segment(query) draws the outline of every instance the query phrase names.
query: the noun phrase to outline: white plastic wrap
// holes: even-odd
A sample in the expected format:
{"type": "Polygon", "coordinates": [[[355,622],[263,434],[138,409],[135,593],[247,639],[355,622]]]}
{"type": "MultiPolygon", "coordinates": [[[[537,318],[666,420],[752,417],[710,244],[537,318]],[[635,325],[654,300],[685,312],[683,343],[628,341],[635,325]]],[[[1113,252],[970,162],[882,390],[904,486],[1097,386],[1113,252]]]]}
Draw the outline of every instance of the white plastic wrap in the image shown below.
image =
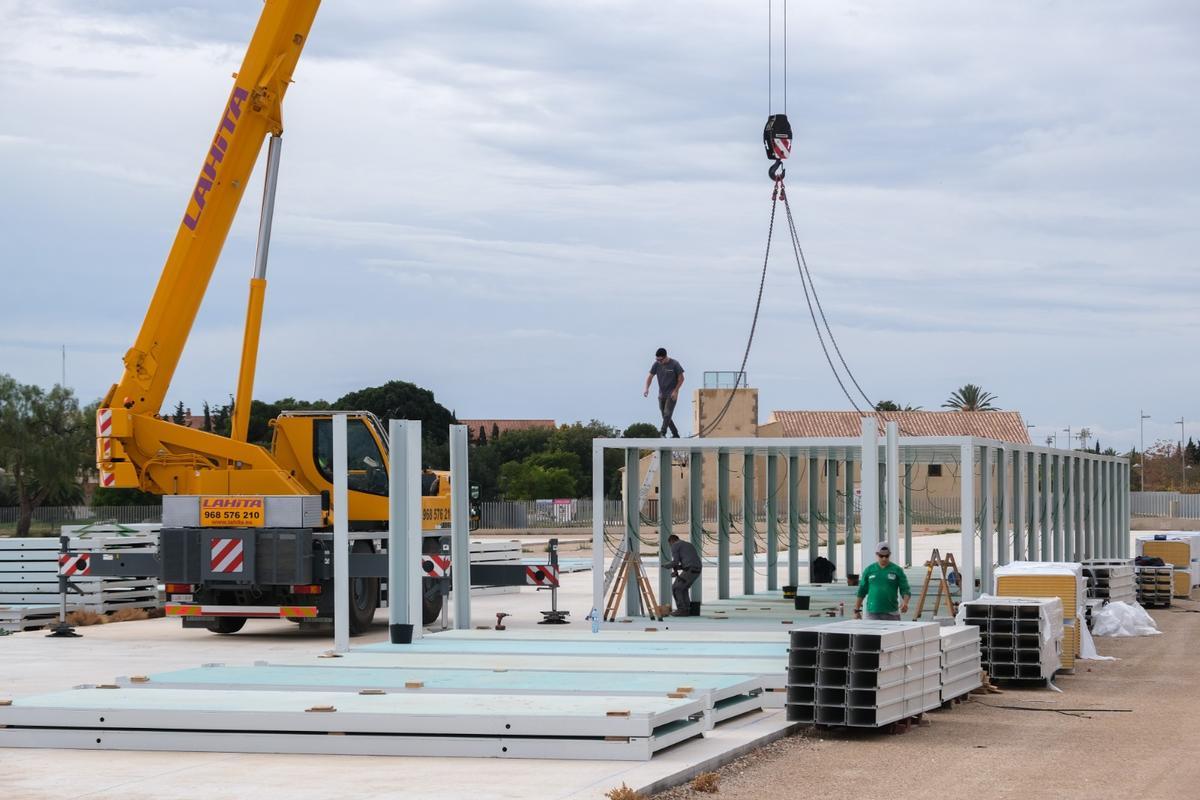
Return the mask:
{"type": "Polygon", "coordinates": [[[1152,617],[1139,605],[1120,602],[1110,602],[1093,615],[1093,635],[1098,636],[1127,637],[1156,635],[1160,633],[1152,617]]]}

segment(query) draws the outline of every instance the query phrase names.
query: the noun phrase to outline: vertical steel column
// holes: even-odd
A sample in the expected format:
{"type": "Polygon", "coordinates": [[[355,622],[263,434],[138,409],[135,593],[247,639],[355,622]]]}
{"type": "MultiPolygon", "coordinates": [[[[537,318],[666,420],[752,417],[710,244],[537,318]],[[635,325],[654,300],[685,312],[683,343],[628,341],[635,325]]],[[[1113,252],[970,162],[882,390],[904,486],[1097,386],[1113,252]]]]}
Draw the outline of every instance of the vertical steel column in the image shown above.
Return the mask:
{"type": "Polygon", "coordinates": [[[958,563],[962,574],[961,597],[962,601],[967,601],[975,598],[975,578],[976,574],[975,563],[975,469],[974,446],[970,444],[961,445],[960,494],[960,522],[962,530],[961,543],[962,560],[958,563]]]}
{"type": "Polygon", "coordinates": [[[470,520],[468,446],[469,433],[466,425],[450,425],[451,534],[451,580],[454,599],[454,628],[460,630],[469,630],[471,626],[470,520]]]}
{"type": "Polygon", "coordinates": [[[1060,454],[1050,454],[1052,479],[1051,504],[1050,512],[1052,519],[1052,561],[1063,561],[1063,521],[1062,517],[1063,505],[1063,489],[1062,460],[1060,454]]]}
{"type": "MultiPolygon", "coordinates": [[[[632,557],[640,560],[640,451],[635,448],[625,449],[625,533],[627,553],[632,557]]],[[[630,616],[642,616],[642,606],[639,590],[635,576],[630,575],[626,584],[625,599],[625,615],[630,616]]]]}
{"type": "Polygon", "coordinates": [[[795,586],[799,583],[799,537],[801,494],[800,479],[800,458],[793,449],[789,452],[788,463],[788,585],[795,586]]]}
{"type": "Polygon", "coordinates": [[[421,422],[391,419],[389,423],[389,494],[388,557],[388,595],[389,637],[392,643],[399,643],[402,637],[399,626],[411,626],[413,640],[420,636],[423,627],[421,550],[422,538],[421,471],[421,422]]]}
{"type": "Polygon", "coordinates": [[[1073,455],[1070,459],[1070,473],[1074,484],[1070,501],[1072,508],[1072,522],[1074,523],[1075,549],[1072,561],[1081,561],[1087,558],[1087,537],[1084,525],[1084,493],[1087,488],[1087,482],[1084,475],[1084,459],[1073,455]]]}
{"type": "Polygon", "coordinates": [[[1051,516],[1052,496],[1051,460],[1049,453],[1042,453],[1040,457],[1042,478],[1042,487],[1039,510],[1041,519],[1040,544],[1039,551],[1041,560],[1050,561],[1052,557],[1051,532],[1052,522],[1051,516]]]}
{"type": "MultiPolygon", "coordinates": [[[[669,448],[664,448],[659,450],[659,562],[670,561],[670,545],[667,538],[673,533],[673,451],[669,448]]],[[[664,604],[671,593],[671,572],[665,569],[658,569],[659,601],[664,604]]]]}
{"type": "Polygon", "coordinates": [[[333,457],[333,529],[334,577],[334,627],[335,651],[341,653],[347,652],[349,648],[349,617],[350,589],[349,580],[348,499],[347,424],[347,414],[334,414],[332,421],[333,457]]]}
{"type": "Polygon", "coordinates": [[[900,501],[899,439],[899,427],[897,422],[890,421],[885,424],[886,494],[886,540],[892,548],[896,549],[899,545],[900,521],[899,515],[900,501]]]}
{"type": "MultiPolygon", "coordinates": [[[[1009,452],[1007,448],[996,448],[996,499],[999,511],[999,517],[996,544],[996,562],[1002,566],[1009,562],[1009,543],[1011,514],[1010,510],[1011,500],[1008,490],[1007,467],[1009,452]]],[[[990,592],[993,587],[985,586],[990,592]]]]}
{"type": "MultiPolygon", "coordinates": [[[[698,450],[690,452],[688,458],[689,480],[689,512],[690,538],[691,544],[695,547],[703,563],[704,557],[704,539],[703,516],[704,505],[703,490],[703,451],[698,450]]],[[[702,590],[702,580],[697,580],[692,584],[690,595],[692,602],[699,602],[703,601],[702,590]]]]}
{"type": "Polygon", "coordinates": [[[1108,547],[1109,559],[1117,556],[1116,546],[1117,542],[1116,527],[1116,518],[1117,514],[1116,503],[1116,493],[1115,462],[1111,461],[1105,462],[1106,476],[1106,494],[1108,509],[1108,547]]]}
{"type": "MultiPolygon", "coordinates": [[[[606,549],[605,532],[604,452],[604,448],[594,440],[592,450],[592,547],[593,551],[592,582],[593,604],[591,613],[598,616],[604,613],[605,553],[606,549]]],[[[614,577],[616,568],[614,564],[614,577]]]]}
{"type": "Polygon", "coordinates": [[[808,464],[808,535],[809,539],[808,582],[812,582],[812,565],[820,554],[819,545],[819,461],[817,457],[809,455],[808,464]]]}
{"type": "Polygon", "coordinates": [[[912,567],[912,551],[913,539],[911,502],[912,476],[912,463],[906,463],[904,469],[904,566],[912,567]]]}
{"type": "Polygon", "coordinates": [[[837,546],[837,522],[838,518],[837,505],[837,493],[838,461],[827,456],[825,462],[827,489],[827,549],[826,558],[835,565],[838,561],[837,546]]]}
{"type": "Polygon", "coordinates": [[[1077,560],[1075,554],[1073,526],[1073,472],[1072,465],[1073,457],[1069,454],[1064,454],[1060,457],[1061,481],[1061,500],[1063,548],[1063,560],[1068,562],[1077,560]]]}
{"type": "Polygon", "coordinates": [[[1130,558],[1131,538],[1132,534],[1131,529],[1131,473],[1132,465],[1128,462],[1123,465],[1123,475],[1121,485],[1121,489],[1123,501],[1123,520],[1121,538],[1121,558],[1130,558]]]}
{"type": "Polygon", "coordinates": [[[717,483],[718,549],[718,598],[727,600],[730,596],[730,544],[732,512],[730,498],[730,454],[725,450],[719,450],[717,457],[717,483]]]}
{"type": "Polygon", "coordinates": [[[1037,470],[1037,454],[1031,451],[1026,455],[1026,474],[1027,504],[1025,516],[1026,528],[1027,559],[1031,561],[1039,561],[1038,550],[1037,513],[1036,515],[1038,489],[1037,470]]]}
{"type": "Polygon", "coordinates": [[[1090,462],[1086,456],[1079,456],[1079,467],[1081,479],[1080,496],[1080,526],[1083,539],[1083,546],[1081,552],[1076,555],[1082,560],[1094,558],[1095,554],[1092,547],[1091,526],[1092,521],[1091,476],[1090,462]]]}
{"type": "Polygon", "coordinates": [[[854,461],[848,457],[844,462],[845,523],[846,537],[844,552],[843,574],[847,576],[855,572],[855,536],[854,529],[855,517],[853,485],[854,481],[854,461]]]}
{"type": "Polygon", "coordinates": [[[1023,493],[1024,480],[1022,475],[1025,458],[1025,454],[1020,449],[1013,449],[1012,454],[1012,507],[1010,516],[1013,524],[1012,535],[1013,539],[1012,560],[1017,561],[1025,560],[1026,556],[1024,541],[1024,517],[1025,511],[1023,493]]]}
{"type": "Polygon", "coordinates": [[[1102,558],[1103,554],[1100,544],[1099,523],[1100,509],[1099,486],[1099,476],[1098,463],[1089,457],[1089,486],[1090,508],[1089,541],[1090,539],[1089,558],[1102,558]]]}
{"type": "Polygon", "coordinates": [[[750,595],[755,594],[754,561],[756,553],[756,519],[757,509],[755,479],[755,453],[751,448],[743,451],[743,554],[742,558],[743,574],[743,594],[750,595]]]}
{"type": "Polygon", "coordinates": [[[778,536],[779,532],[778,515],[778,494],[779,488],[778,461],[778,453],[769,449],[766,459],[767,479],[767,591],[773,591],[778,589],[778,536]]]}
{"type": "Polygon", "coordinates": [[[991,463],[992,448],[985,445],[980,448],[979,470],[980,478],[979,488],[981,500],[980,544],[979,558],[980,562],[980,584],[984,592],[990,592],[992,587],[992,562],[993,512],[991,463]]]}
{"type": "Polygon", "coordinates": [[[862,436],[861,453],[861,502],[861,537],[860,562],[864,565],[870,564],[875,558],[874,551],[879,542],[879,458],[877,440],[877,421],[871,417],[863,417],[861,425],[862,436]]]}

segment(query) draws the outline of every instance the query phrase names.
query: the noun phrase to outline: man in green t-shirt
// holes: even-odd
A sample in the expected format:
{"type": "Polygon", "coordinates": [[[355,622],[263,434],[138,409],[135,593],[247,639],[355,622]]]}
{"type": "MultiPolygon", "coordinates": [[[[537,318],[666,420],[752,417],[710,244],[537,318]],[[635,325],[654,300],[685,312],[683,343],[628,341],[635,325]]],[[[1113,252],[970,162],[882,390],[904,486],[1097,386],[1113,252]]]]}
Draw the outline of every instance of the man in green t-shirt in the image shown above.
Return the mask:
{"type": "Polygon", "coordinates": [[[866,618],[873,620],[900,620],[901,614],[907,612],[911,593],[907,578],[902,568],[890,562],[890,547],[885,541],[876,548],[877,562],[866,567],[861,574],[854,611],[857,618],[861,615],[864,598],[866,599],[867,613],[866,618]]]}

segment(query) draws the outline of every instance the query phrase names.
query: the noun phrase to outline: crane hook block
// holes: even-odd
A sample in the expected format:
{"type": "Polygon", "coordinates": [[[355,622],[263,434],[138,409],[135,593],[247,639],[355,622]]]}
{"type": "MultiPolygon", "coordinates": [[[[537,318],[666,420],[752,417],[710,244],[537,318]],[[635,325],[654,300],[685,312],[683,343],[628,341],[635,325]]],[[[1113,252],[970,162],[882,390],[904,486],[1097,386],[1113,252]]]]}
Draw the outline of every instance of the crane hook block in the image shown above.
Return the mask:
{"type": "Polygon", "coordinates": [[[767,158],[774,161],[780,161],[787,158],[790,154],[792,135],[792,130],[786,114],[774,114],[769,117],[764,128],[763,140],[767,158]]]}

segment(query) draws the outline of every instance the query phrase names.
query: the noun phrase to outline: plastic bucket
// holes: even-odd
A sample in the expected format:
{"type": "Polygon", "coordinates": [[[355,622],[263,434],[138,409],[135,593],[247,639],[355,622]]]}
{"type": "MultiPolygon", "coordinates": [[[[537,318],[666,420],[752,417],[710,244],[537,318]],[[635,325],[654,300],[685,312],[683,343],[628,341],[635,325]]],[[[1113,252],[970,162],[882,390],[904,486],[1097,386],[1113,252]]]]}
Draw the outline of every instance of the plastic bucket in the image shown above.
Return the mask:
{"type": "Polygon", "coordinates": [[[790,599],[796,596],[797,585],[786,585],[782,587],[783,597],[786,599],[790,599]]]}
{"type": "Polygon", "coordinates": [[[810,596],[806,595],[795,595],[794,600],[794,606],[795,610],[809,610],[810,606],[810,596]]]}
{"type": "Polygon", "coordinates": [[[393,644],[411,644],[413,635],[414,626],[411,624],[393,624],[389,626],[390,642],[393,644]]]}

